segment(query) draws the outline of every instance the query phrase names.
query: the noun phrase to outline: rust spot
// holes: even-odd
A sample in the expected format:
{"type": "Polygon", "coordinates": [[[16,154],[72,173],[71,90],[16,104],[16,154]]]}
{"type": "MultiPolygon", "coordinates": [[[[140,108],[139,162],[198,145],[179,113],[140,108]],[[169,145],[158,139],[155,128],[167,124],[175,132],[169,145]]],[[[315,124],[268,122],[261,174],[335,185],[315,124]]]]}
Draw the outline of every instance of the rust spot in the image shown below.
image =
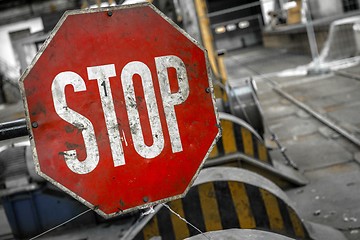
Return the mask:
{"type": "Polygon", "coordinates": [[[324,112],[330,113],[328,112],[333,112],[339,109],[340,108],[344,107],[344,104],[334,104],[336,105],[332,105],[324,107],[322,108],[326,111],[324,112]]]}
{"type": "Polygon", "coordinates": [[[49,55],[48,60],[49,58],[49,62],[56,61],[56,54],[53,52],[49,55]]]}
{"type": "Polygon", "coordinates": [[[31,115],[36,116],[34,115],[42,114],[46,115],[47,112],[45,106],[41,103],[40,102],[36,104],[34,109],[31,113],[31,115]]]}
{"type": "Polygon", "coordinates": [[[139,105],[144,99],[142,96],[136,96],[136,100],[139,105]]]}
{"type": "MultiPolygon", "coordinates": [[[[104,134],[100,133],[96,136],[96,139],[97,141],[101,141],[103,139],[103,135],[104,134]]],[[[107,134],[106,133],[106,135],[107,135],[107,134]]]]}
{"type": "Polygon", "coordinates": [[[29,97],[35,93],[36,91],[37,93],[37,88],[28,88],[30,89],[26,89],[26,96],[29,97]]]}
{"type": "Polygon", "coordinates": [[[65,144],[68,149],[76,149],[80,147],[80,145],[72,143],[66,142],[65,144]]]}
{"type": "Polygon", "coordinates": [[[71,125],[68,125],[64,127],[66,133],[70,133],[74,132],[75,128],[75,127],[71,125]]]}
{"type": "Polygon", "coordinates": [[[82,131],[86,129],[84,125],[82,123],[74,122],[71,124],[77,129],[77,133],[81,133],[82,131]]]}

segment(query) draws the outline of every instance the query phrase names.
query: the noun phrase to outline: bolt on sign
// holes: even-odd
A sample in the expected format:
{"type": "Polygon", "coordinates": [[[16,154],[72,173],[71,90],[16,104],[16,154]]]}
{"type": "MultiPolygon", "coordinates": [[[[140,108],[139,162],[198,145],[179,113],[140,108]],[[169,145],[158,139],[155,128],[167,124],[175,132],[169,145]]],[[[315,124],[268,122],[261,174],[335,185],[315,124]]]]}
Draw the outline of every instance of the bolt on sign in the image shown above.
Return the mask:
{"type": "Polygon", "coordinates": [[[112,8],[83,10],[66,12],[50,35],[37,55],[20,80],[36,169],[39,174],[75,198],[105,217],[110,217],[184,196],[193,182],[209,153],[219,137],[219,122],[215,110],[213,92],[206,52],[198,43],[149,3],[143,3],[112,8]]]}

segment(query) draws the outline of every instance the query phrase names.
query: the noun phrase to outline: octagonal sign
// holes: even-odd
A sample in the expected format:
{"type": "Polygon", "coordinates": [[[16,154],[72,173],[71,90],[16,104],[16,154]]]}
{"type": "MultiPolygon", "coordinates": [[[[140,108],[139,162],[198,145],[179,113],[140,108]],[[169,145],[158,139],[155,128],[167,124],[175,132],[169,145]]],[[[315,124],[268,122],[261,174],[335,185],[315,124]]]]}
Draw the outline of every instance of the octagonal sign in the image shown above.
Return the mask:
{"type": "Polygon", "coordinates": [[[194,40],[150,4],[146,3],[113,8],[75,11],[65,13],[21,79],[21,86],[31,138],[35,165],[39,174],[86,205],[92,208],[104,217],[109,217],[184,196],[219,136],[219,123],[215,110],[208,64],[205,50],[194,40]]]}

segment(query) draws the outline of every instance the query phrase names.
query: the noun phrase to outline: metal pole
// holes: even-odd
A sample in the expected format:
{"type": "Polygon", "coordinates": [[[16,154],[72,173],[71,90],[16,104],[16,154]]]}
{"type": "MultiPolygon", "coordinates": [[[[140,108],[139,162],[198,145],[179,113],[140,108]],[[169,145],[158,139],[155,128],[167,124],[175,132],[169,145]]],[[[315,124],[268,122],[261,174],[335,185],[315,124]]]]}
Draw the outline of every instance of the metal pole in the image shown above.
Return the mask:
{"type": "Polygon", "coordinates": [[[29,135],[26,124],[26,120],[24,119],[17,119],[19,120],[9,121],[11,122],[0,123],[0,141],[29,135]]]}
{"type": "Polygon", "coordinates": [[[312,20],[310,11],[309,10],[308,0],[302,0],[302,15],[306,21],[305,23],[309,44],[311,53],[313,61],[312,65],[313,69],[317,72],[320,71],[320,61],[316,37],[312,20]]]}

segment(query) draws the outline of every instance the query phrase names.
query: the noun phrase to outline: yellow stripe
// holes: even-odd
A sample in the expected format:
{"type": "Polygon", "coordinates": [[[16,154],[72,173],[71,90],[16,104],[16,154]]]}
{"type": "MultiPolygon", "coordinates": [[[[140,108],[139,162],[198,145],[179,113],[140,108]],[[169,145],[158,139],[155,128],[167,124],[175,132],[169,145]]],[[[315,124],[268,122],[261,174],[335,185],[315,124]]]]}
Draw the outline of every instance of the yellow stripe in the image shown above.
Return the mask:
{"type": "MultiPolygon", "coordinates": [[[[224,62],[223,57],[219,56],[217,57],[219,69],[221,78],[221,82],[225,85],[227,81],[227,75],[226,68],[224,62]]],[[[228,97],[225,91],[224,91],[222,96],[222,100],[223,98],[224,102],[227,102],[228,101],[228,97]]]]}
{"type": "Polygon", "coordinates": [[[210,152],[209,157],[210,158],[214,158],[218,156],[219,154],[217,146],[215,145],[212,151],[210,152]]]}
{"type": "Polygon", "coordinates": [[[144,240],[148,240],[153,237],[156,236],[160,236],[159,232],[158,223],[156,215],[146,224],[146,225],[143,230],[143,234],[144,240]]]}
{"type": "Polygon", "coordinates": [[[244,153],[247,155],[251,156],[255,156],[254,155],[253,141],[251,132],[245,128],[242,127],[241,130],[242,137],[244,149],[244,153]]]}
{"type": "Polygon", "coordinates": [[[302,222],[301,221],[293,209],[292,209],[288,206],[287,208],[295,234],[297,237],[301,238],[305,238],[305,234],[302,222]]]}
{"type": "Polygon", "coordinates": [[[217,58],[218,60],[218,64],[221,78],[221,82],[224,84],[226,84],[227,80],[227,73],[226,68],[224,62],[224,57],[222,56],[218,56],[217,58]]]}
{"type": "Polygon", "coordinates": [[[260,189],[261,194],[264,201],[265,206],[269,221],[270,225],[270,227],[272,230],[281,232],[284,231],[284,223],[282,218],[277,200],[275,196],[267,191],[263,189],[260,189]]]}
{"type": "Polygon", "coordinates": [[[222,164],[220,165],[222,166],[231,167],[235,167],[239,168],[242,166],[239,165],[239,161],[235,162],[233,162],[222,164]]]}
{"type": "Polygon", "coordinates": [[[258,155],[260,160],[265,162],[269,162],[268,159],[267,150],[264,144],[258,141],[257,144],[258,151],[258,155]]]}
{"type": "Polygon", "coordinates": [[[216,98],[222,98],[223,94],[223,92],[219,85],[214,85],[214,93],[216,98]]]}
{"type": "Polygon", "coordinates": [[[208,183],[202,184],[198,186],[199,196],[202,212],[205,224],[206,230],[206,231],[210,231],[221,230],[222,228],[221,220],[218,208],[217,200],[216,199],[215,190],[212,182],[208,183]]]}
{"type": "MultiPolygon", "coordinates": [[[[171,219],[175,237],[175,239],[182,239],[186,238],[190,236],[189,230],[186,223],[177,216],[173,214],[171,214],[171,219]]],[[[169,202],[170,207],[177,213],[182,217],[184,218],[185,216],[182,203],[180,199],[176,200],[169,202]]]]}
{"type": "Polygon", "coordinates": [[[241,229],[251,229],[256,228],[256,224],[250,206],[249,200],[245,187],[243,183],[229,181],[228,183],[232,198],[240,224],[241,229]]]}
{"type": "Polygon", "coordinates": [[[88,0],[82,0],[81,9],[88,8],[88,4],[89,5],[87,1],[88,0]]]}
{"type": "Polygon", "coordinates": [[[196,0],[194,1],[196,9],[196,10],[198,17],[200,27],[201,35],[204,47],[207,49],[210,63],[212,68],[215,75],[218,76],[218,68],[216,62],[216,56],[214,47],[213,38],[211,31],[209,18],[207,16],[208,12],[206,2],[205,0],[196,0]]]}
{"type": "Polygon", "coordinates": [[[222,140],[225,154],[227,154],[237,152],[236,141],[233,128],[233,123],[229,121],[223,120],[221,121],[222,129],[222,140]]]}

